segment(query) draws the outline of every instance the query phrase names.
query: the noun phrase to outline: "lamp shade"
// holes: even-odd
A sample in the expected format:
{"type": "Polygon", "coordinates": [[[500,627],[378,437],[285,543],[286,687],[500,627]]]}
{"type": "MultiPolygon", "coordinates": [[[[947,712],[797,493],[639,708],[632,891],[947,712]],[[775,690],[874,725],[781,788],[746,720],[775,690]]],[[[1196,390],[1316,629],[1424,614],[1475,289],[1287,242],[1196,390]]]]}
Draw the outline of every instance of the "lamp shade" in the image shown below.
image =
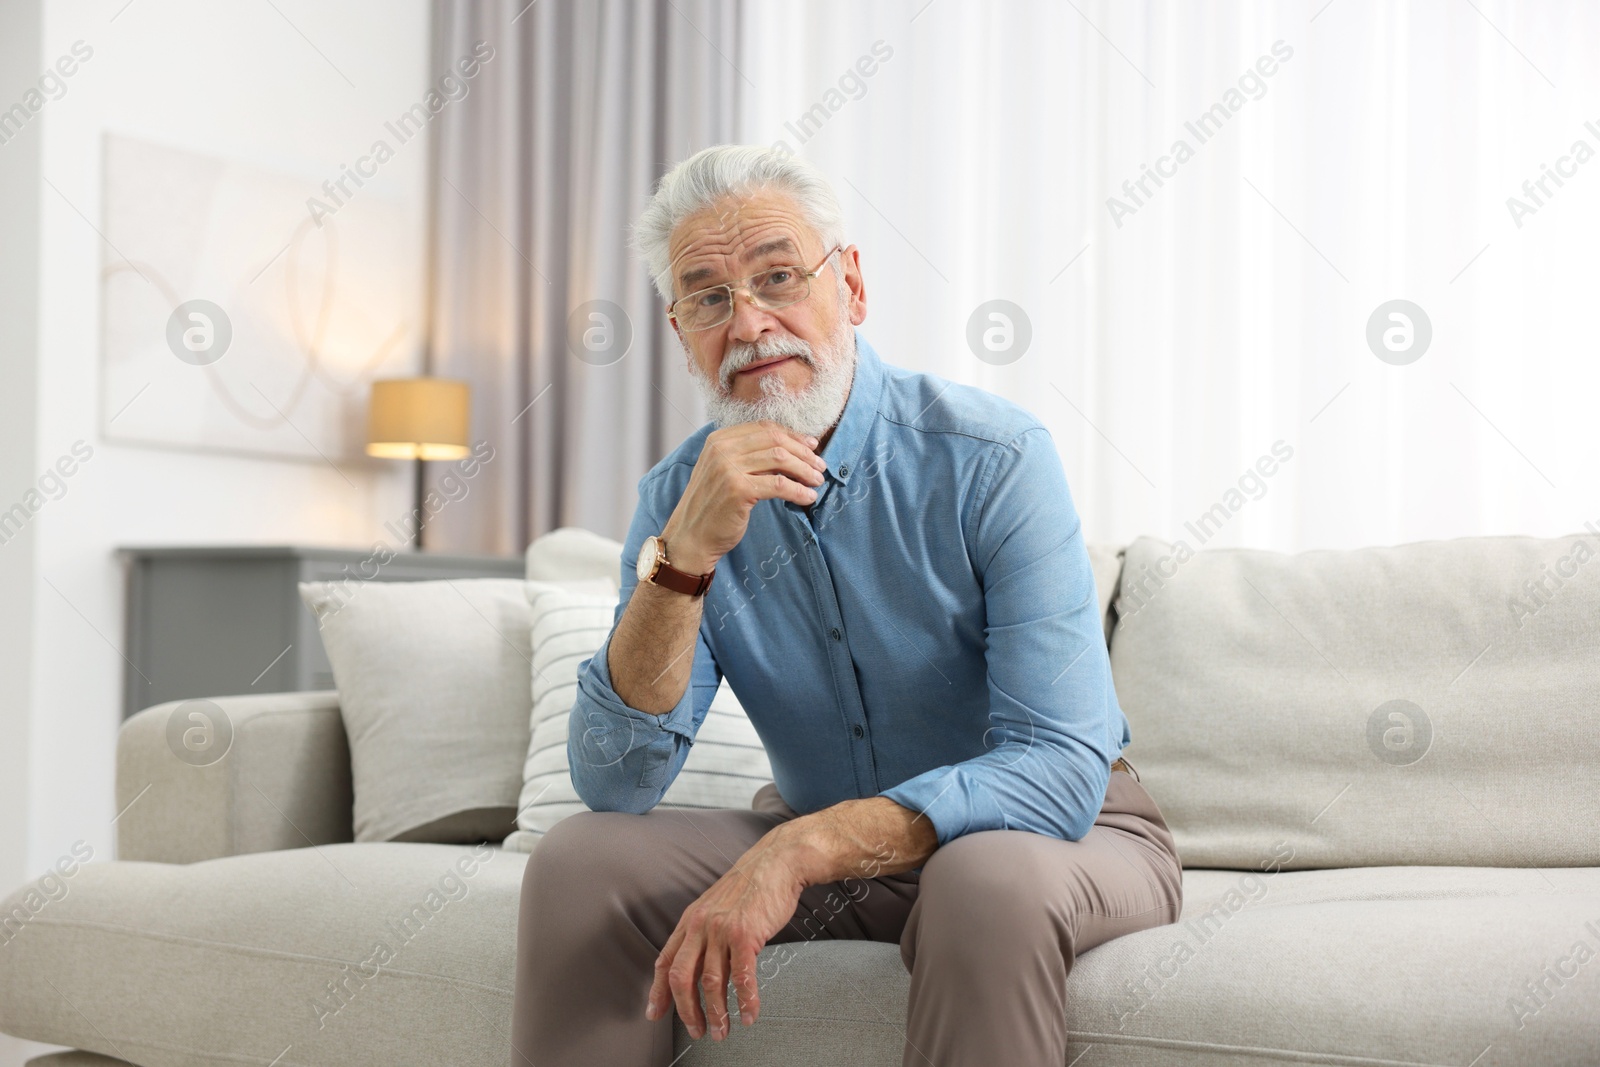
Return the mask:
{"type": "Polygon", "coordinates": [[[470,388],[466,382],[430,377],[380,380],[372,383],[366,452],[370,455],[384,458],[442,460],[462,458],[469,454],[470,388]]]}

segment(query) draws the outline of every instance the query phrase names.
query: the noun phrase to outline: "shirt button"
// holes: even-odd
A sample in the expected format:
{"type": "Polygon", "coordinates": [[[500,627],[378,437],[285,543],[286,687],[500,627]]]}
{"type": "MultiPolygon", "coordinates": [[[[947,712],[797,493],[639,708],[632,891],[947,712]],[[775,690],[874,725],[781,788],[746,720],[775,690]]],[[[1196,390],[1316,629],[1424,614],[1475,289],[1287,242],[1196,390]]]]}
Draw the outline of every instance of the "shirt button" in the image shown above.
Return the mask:
{"type": "Polygon", "coordinates": [[[858,739],[864,737],[864,728],[858,724],[853,726],[853,734],[858,739]]]}
{"type": "Polygon", "coordinates": [[[836,627],[830,630],[830,636],[836,641],[840,640],[842,636],[840,629],[836,627]]]}
{"type": "Polygon", "coordinates": [[[839,476],[842,478],[847,477],[850,469],[848,465],[841,465],[839,469],[839,476]]]}

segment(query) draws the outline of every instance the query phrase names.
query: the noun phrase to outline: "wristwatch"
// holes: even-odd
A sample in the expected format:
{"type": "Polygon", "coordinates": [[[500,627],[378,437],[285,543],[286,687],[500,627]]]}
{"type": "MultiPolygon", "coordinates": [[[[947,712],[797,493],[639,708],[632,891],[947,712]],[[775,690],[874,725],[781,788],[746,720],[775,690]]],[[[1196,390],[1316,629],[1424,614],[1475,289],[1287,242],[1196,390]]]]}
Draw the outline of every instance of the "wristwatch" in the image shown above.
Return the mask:
{"type": "Polygon", "coordinates": [[[666,542],[656,535],[647,537],[640,549],[636,570],[639,581],[648,582],[678,592],[693,596],[703,596],[708,589],[715,572],[715,566],[702,575],[689,574],[669,565],[666,542]]]}

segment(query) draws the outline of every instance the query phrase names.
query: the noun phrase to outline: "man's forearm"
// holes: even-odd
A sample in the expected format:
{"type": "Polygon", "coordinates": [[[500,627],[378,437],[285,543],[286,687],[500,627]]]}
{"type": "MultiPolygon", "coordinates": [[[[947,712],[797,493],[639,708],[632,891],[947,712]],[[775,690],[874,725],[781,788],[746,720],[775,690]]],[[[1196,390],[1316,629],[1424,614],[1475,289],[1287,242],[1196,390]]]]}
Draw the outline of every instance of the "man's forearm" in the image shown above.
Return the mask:
{"type": "Polygon", "coordinates": [[[777,841],[789,850],[792,863],[804,884],[812,885],[838,881],[851,876],[859,878],[898,873],[919,867],[938,847],[937,831],[927,816],[912,811],[890,799],[882,796],[841,802],[820,811],[782,823],[772,831],[777,841]]]}
{"type": "Polygon", "coordinates": [[[663,714],[675,707],[687,688],[692,674],[695,644],[703,610],[703,597],[690,596],[643,581],[634,588],[608,647],[607,666],[616,695],[630,707],[653,714],[663,714]]]}

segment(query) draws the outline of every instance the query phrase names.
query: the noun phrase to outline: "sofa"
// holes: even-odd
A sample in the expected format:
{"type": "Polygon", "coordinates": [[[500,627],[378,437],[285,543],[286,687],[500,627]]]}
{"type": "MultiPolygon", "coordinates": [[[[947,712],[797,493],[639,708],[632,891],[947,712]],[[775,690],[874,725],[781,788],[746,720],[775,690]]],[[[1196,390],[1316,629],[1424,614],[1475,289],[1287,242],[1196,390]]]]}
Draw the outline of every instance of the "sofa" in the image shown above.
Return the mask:
{"type": "MultiPolygon", "coordinates": [[[[1591,562],[1599,536],[1494,537],[1284,554],[1140,538],[1125,546],[1091,546],[1117,689],[1134,738],[1125,754],[1165,812],[1185,864],[1180,922],[1118,939],[1081,954],[1070,976],[1068,1065],[1232,1065],[1596,1067],[1600,1054],[1600,568],[1591,562]]],[[[13,891],[0,906],[0,1032],[75,1049],[31,1060],[33,1067],[259,1065],[509,1065],[515,933],[523,865],[539,857],[492,846],[353,841],[350,757],[337,692],[218,697],[235,727],[227,758],[201,769],[173,761],[165,736],[169,704],[130,717],[118,738],[117,860],[57,865],[42,899],[38,880],[13,891]],[[311,1010],[317,992],[349,977],[374,928],[391,921],[472,854],[468,887],[333,1019],[311,1010]]],[[[908,979],[895,944],[820,941],[767,948],[761,1020],[720,1043],[676,1033],[682,1066],[887,1067],[900,1064],[908,979]]],[[[529,547],[529,575],[614,576],[621,546],[575,556],[550,534],[529,547]]]]}

